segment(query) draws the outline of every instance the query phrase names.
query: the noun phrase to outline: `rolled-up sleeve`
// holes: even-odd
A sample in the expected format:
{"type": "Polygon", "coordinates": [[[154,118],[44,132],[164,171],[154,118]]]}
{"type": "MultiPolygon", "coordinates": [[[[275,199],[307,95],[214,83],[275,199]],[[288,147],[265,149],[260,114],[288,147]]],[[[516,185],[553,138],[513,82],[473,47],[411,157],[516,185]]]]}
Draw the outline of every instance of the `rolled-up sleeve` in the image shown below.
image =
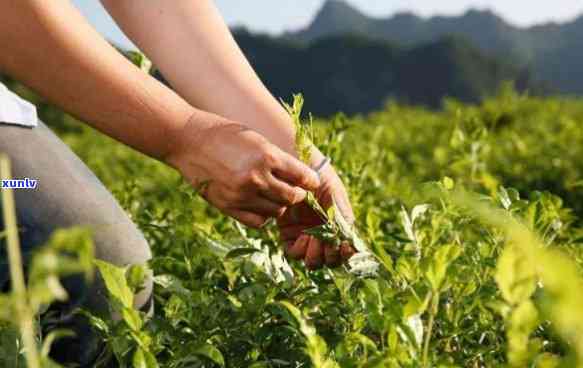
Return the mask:
{"type": "Polygon", "coordinates": [[[32,104],[16,95],[0,82],[0,124],[8,124],[25,126],[30,127],[36,127],[38,119],[36,107],[32,104]]]}

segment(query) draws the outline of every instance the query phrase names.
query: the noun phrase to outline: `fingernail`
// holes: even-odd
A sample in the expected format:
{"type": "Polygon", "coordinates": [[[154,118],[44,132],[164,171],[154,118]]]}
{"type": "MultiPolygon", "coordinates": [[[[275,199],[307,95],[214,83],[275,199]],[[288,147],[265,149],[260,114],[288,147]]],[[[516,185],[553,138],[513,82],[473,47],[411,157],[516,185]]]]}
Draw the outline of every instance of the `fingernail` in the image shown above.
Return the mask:
{"type": "Polygon", "coordinates": [[[298,203],[304,200],[307,195],[307,192],[301,188],[297,187],[296,188],[296,195],[295,202],[298,203]]]}

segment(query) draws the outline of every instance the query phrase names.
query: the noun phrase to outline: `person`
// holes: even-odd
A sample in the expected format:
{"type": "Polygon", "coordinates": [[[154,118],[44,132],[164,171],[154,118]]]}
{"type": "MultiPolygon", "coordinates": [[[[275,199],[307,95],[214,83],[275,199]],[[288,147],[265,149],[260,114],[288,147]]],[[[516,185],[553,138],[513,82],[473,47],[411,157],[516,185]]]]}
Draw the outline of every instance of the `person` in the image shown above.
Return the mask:
{"type": "MultiPolygon", "coordinates": [[[[319,217],[303,203],[307,191],[313,191],[323,206],[330,206],[333,199],[349,222],[354,217],[345,188],[331,164],[325,165],[318,175],[313,169],[326,159],[314,146],[310,165],[300,162],[294,148],[294,128],[287,113],[261,82],[239,48],[211,0],[169,1],[102,0],[104,6],[133,42],[150,57],[173,88],[168,88],[130,63],[93,29],[68,0],[21,0],[3,2],[0,14],[0,70],[27,85],[51,102],[117,140],[171,166],[196,188],[204,184],[203,196],[212,206],[246,225],[260,229],[269,218],[276,218],[287,255],[304,261],[308,268],[338,265],[343,259],[338,249],[305,234],[302,230],[319,224],[319,217]]],[[[37,188],[31,191],[15,190],[18,220],[23,230],[21,242],[25,255],[42,244],[55,229],[79,225],[93,228],[96,258],[121,266],[146,263],[151,255],[144,237],[96,177],[36,116],[34,107],[0,85],[0,150],[11,158],[16,177],[37,179],[37,188]]],[[[80,305],[95,311],[106,308],[103,286],[98,277],[92,285],[66,285],[72,297],[68,306],[61,309],[56,327],[68,326],[77,332],[78,337],[60,340],[53,349],[53,357],[60,362],[72,362],[89,368],[100,351],[85,323],[71,316],[72,307],[80,305]]],[[[151,309],[152,280],[147,280],[144,289],[136,299],[136,308],[151,309]]],[[[6,259],[0,259],[0,285],[5,289],[8,281],[6,259]]]]}

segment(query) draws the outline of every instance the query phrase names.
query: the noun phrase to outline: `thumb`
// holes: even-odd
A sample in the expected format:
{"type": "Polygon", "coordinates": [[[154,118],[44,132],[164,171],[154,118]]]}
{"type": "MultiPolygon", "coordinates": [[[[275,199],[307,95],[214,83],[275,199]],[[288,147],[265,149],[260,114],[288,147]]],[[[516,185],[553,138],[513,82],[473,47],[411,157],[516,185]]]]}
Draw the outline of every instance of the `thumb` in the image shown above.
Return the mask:
{"type": "Polygon", "coordinates": [[[318,174],[307,165],[298,159],[285,152],[281,151],[281,158],[278,164],[273,170],[273,174],[280,179],[285,181],[291,185],[297,186],[305,190],[314,192],[320,187],[321,183],[318,174]]]}

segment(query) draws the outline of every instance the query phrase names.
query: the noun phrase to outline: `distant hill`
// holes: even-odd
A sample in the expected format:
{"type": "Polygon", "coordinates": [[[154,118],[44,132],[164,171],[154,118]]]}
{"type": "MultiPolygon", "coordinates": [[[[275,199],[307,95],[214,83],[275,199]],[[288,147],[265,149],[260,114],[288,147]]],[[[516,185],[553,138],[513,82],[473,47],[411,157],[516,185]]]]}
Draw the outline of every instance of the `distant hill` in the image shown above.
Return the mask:
{"type": "Polygon", "coordinates": [[[529,67],[533,72],[535,78],[547,82],[561,92],[568,93],[583,94],[583,69],[580,65],[583,58],[583,16],[571,22],[560,24],[551,23],[527,28],[521,28],[513,26],[491,11],[483,11],[471,10],[460,16],[438,16],[425,19],[410,13],[402,13],[386,18],[375,18],[367,16],[343,0],[327,0],[311,24],[305,29],[295,33],[288,33],[285,37],[296,41],[309,42],[324,37],[348,33],[356,33],[405,45],[416,45],[435,41],[449,35],[464,37],[479,49],[491,56],[499,57],[511,62],[520,67],[529,67]]]}
{"type": "Polygon", "coordinates": [[[319,115],[328,115],[341,111],[348,114],[365,113],[381,108],[389,98],[413,104],[421,104],[432,107],[439,107],[444,97],[448,96],[467,102],[477,102],[484,96],[493,94],[504,80],[514,81],[519,89],[539,90],[539,86],[531,80],[529,73],[485,55],[465,40],[448,37],[411,48],[400,47],[385,41],[375,40],[356,35],[344,35],[321,38],[306,45],[239,30],[235,32],[235,38],[254,67],[267,86],[275,96],[285,98],[296,92],[303,92],[307,101],[307,110],[319,115]]]}

